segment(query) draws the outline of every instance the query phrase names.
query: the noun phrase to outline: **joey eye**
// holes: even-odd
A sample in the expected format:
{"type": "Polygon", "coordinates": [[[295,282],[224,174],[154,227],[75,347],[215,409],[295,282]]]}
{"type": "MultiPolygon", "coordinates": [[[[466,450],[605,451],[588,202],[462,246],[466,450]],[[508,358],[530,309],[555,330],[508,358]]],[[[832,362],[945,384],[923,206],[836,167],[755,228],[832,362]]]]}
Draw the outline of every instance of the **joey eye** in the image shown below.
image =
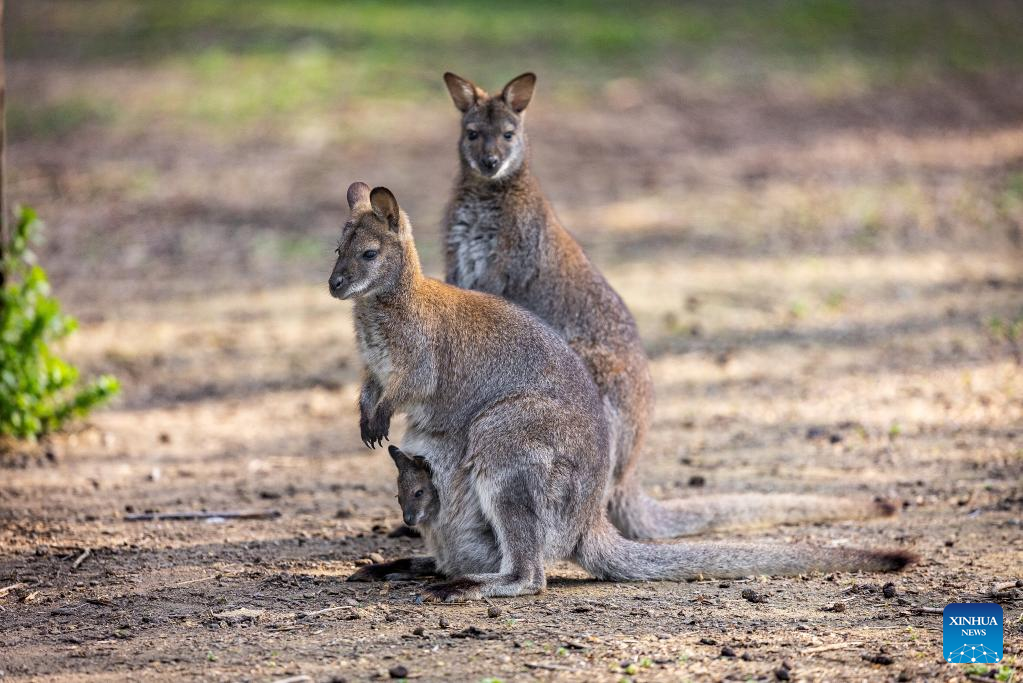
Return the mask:
{"type": "Polygon", "coordinates": [[[367,250],[362,253],[362,258],[368,261],[372,260],[376,258],[378,254],[378,250],[367,250]]]}
{"type": "Polygon", "coordinates": [[[475,140],[479,137],[479,133],[477,131],[473,130],[468,130],[466,136],[469,141],[475,140]]]}
{"type": "Polygon", "coordinates": [[[512,131],[508,131],[503,134],[504,138],[507,140],[511,140],[514,136],[514,132],[512,131]]]}
{"type": "Polygon", "coordinates": [[[414,493],[414,498],[419,498],[424,494],[424,490],[420,489],[414,493]]]}

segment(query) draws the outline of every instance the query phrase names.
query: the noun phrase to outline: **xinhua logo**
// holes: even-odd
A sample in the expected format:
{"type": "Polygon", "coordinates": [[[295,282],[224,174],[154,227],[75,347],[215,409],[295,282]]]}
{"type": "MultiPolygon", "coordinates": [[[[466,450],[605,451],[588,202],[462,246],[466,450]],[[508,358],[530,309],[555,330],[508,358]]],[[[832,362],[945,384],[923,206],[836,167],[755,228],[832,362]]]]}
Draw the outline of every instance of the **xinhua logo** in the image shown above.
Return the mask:
{"type": "Polygon", "coordinates": [[[943,613],[943,653],[946,661],[953,663],[997,663],[1001,661],[1003,653],[1003,610],[1000,605],[992,603],[952,603],[945,607],[943,613]]]}

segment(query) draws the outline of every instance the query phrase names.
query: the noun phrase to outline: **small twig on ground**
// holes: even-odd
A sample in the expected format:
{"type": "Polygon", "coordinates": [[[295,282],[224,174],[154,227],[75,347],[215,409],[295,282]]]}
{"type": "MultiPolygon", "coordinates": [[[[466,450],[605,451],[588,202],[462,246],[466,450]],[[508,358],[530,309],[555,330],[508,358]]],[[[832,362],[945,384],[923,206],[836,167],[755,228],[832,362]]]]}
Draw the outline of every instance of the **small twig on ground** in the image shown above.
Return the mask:
{"type": "Polygon", "coordinates": [[[10,592],[17,589],[27,587],[28,584],[21,582],[13,584],[0,588],[0,598],[6,595],[10,592]]]}
{"type": "Polygon", "coordinates": [[[849,641],[851,642],[846,642],[823,645],[807,649],[802,651],[803,654],[812,654],[859,646],[863,644],[861,641],[849,641]]]}
{"type": "Polygon", "coordinates": [[[191,580],[187,580],[167,585],[169,587],[178,587],[193,584],[210,580],[214,579],[218,577],[218,575],[212,575],[191,580]]]}
{"type": "Polygon", "coordinates": [[[72,569],[77,569],[91,554],[91,549],[87,548],[72,562],[72,569]]]}
{"type": "Polygon", "coordinates": [[[541,663],[525,662],[524,666],[530,669],[539,669],[553,671],[578,671],[575,668],[567,666],[541,663]]]}
{"type": "Polygon", "coordinates": [[[279,510],[269,510],[267,511],[221,511],[217,512],[197,511],[172,512],[168,513],[147,513],[129,514],[124,516],[124,521],[174,521],[197,520],[217,518],[230,519],[274,519],[282,516],[279,510]]]}
{"type": "Polygon", "coordinates": [[[923,606],[912,606],[911,609],[914,612],[921,614],[943,614],[943,608],[923,606]]]}
{"type": "Polygon", "coordinates": [[[339,606],[334,606],[313,611],[307,612],[300,612],[296,613],[296,618],[305,618],[346,609],[353,609],[356,607],[352,605],[343,605],[339,606]]]}
{"type": "Polygon", "coordinates": [[[302,683],[309,682],[313,680],[310,676],[306,675],[299,675],[281,679],[277,679],[271,682],[273,683],[302,683]]]}

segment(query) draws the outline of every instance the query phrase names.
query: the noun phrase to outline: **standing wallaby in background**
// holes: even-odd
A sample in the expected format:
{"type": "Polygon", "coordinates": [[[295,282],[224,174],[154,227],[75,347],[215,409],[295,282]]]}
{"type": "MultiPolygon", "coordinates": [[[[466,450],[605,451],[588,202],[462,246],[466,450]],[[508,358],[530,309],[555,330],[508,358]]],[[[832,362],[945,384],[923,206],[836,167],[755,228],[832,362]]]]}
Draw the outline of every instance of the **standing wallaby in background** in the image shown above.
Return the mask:
{"type": "Polygon", "coordinates": [[[453,101],[463,115],[459,146],[461,169],[445,220],[447,283],[500,296],[528,308],[559,332],[585,363],[600,392],[608,419],[613,475],[609,509],[612,522],[628,538],[665,538],[730,527],[860,518],[894,513],[895,507],[883,501],[844,500],[812,495],[771,495],[749,494],[705,496],[682,500],[658,501],[644,494],[634,474],[653,408],[653,390],[647,359],[634,320],[627,307],[568,232],[562,226],[530,170],[524,115],[533,94],[536,78],[529,72],[510,81],[498,95],[492,96],[466,79],[447,72],[444,78],[453,101]]]}
{"type": "Polygon", "coordinates": [[[351,577],[353,581],[441,572],[450,579],[425,588],[429,599],[452,601],[540,592],[545,586],[545,565],[570,558],[598,578],[624,580],[746,576],[752,574],[798,574],[813,570],[890,570],[902,567],[911,559],[905,552],[748,543],[642,543],[624,539],[607,520],[607,494],[612,471],[604,410],[595,384],[565,340],[530,313],[498,297],[451,286],[423,276],[408,220],[390,190],[354,183],[347,192],[352,215],[343,230],[328,287],[335,298],[355,300],[355,330],[366,373],[360,400],[364,441],[375,444],[387,435],[391,416],[399,410],[407,415],[406,447],[429,463],[440,504],[422,534],[433,556],[364,566],[351,577]]]}

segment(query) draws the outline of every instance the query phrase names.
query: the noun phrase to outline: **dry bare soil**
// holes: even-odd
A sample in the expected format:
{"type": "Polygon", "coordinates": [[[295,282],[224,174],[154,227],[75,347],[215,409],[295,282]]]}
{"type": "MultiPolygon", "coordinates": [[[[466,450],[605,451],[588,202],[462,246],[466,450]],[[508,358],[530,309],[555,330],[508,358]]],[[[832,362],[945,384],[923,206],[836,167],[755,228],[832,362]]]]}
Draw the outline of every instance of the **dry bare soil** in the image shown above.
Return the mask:
{"type": "MultiPolygon", "coordinates": [[[[359,444],[355,401],[360,376],[348,305],[329,298],[325,283],[349,181],[388,184],[410,211],[429,272],[439,272],[437,225],[455,167],[456,118],[439,83],[430,102],[355,102],[324,120],[280,130],[84,125],[63,135],[27,135],[11,143],[12,196],[35,205],[51,226],[41,257],[81,329],[66,352],[88,372],[112,371],[125,385],[122,397],[71,434],[5,455],[0,474],[0,681],[241,680],[370,680],[403,675],[420,681],[633,680],[960,680],[987,672],[943,663],[939,609],[949,602],[989,601],[992,589],[1023,580],[1023,370],[997,324],[1023,315],[1020,231],[1023,209],[1023,85],[1018,70],[878,89],[862,96],[826,96],[774,85],[707,92],[681,76],[613,80],[580,100],[555,97],[542,83],[529,118],[537,171],[562,216],[638,317],[651,360],[658,405],[641,475],[651,492],[666,497],[745,491],[891,496],[904,502],[894,519],[751,531],[735,536],[907,548],[922,561],[899,575],[843,574],[684,583],[599,584],[569,565],[553,567],[545,594],[464,605],[420,604],[418,583],[348,584],[345,579],[365,558],[421,552],[419,539],[387,535],[400,522],[390,458],[359,444]],[[128,522],[127,513],[191,510],[277,510],[271,520],[128,522]]],[[[176,83],[173,68],[143,81],[136,70],[25,59],[9,65],[13,96],[94,87],[110,97],[145,98],[176,83]]],[[[1021,677],[1023,589],[1004,589],[1006,676],[1021,677]]]]}

